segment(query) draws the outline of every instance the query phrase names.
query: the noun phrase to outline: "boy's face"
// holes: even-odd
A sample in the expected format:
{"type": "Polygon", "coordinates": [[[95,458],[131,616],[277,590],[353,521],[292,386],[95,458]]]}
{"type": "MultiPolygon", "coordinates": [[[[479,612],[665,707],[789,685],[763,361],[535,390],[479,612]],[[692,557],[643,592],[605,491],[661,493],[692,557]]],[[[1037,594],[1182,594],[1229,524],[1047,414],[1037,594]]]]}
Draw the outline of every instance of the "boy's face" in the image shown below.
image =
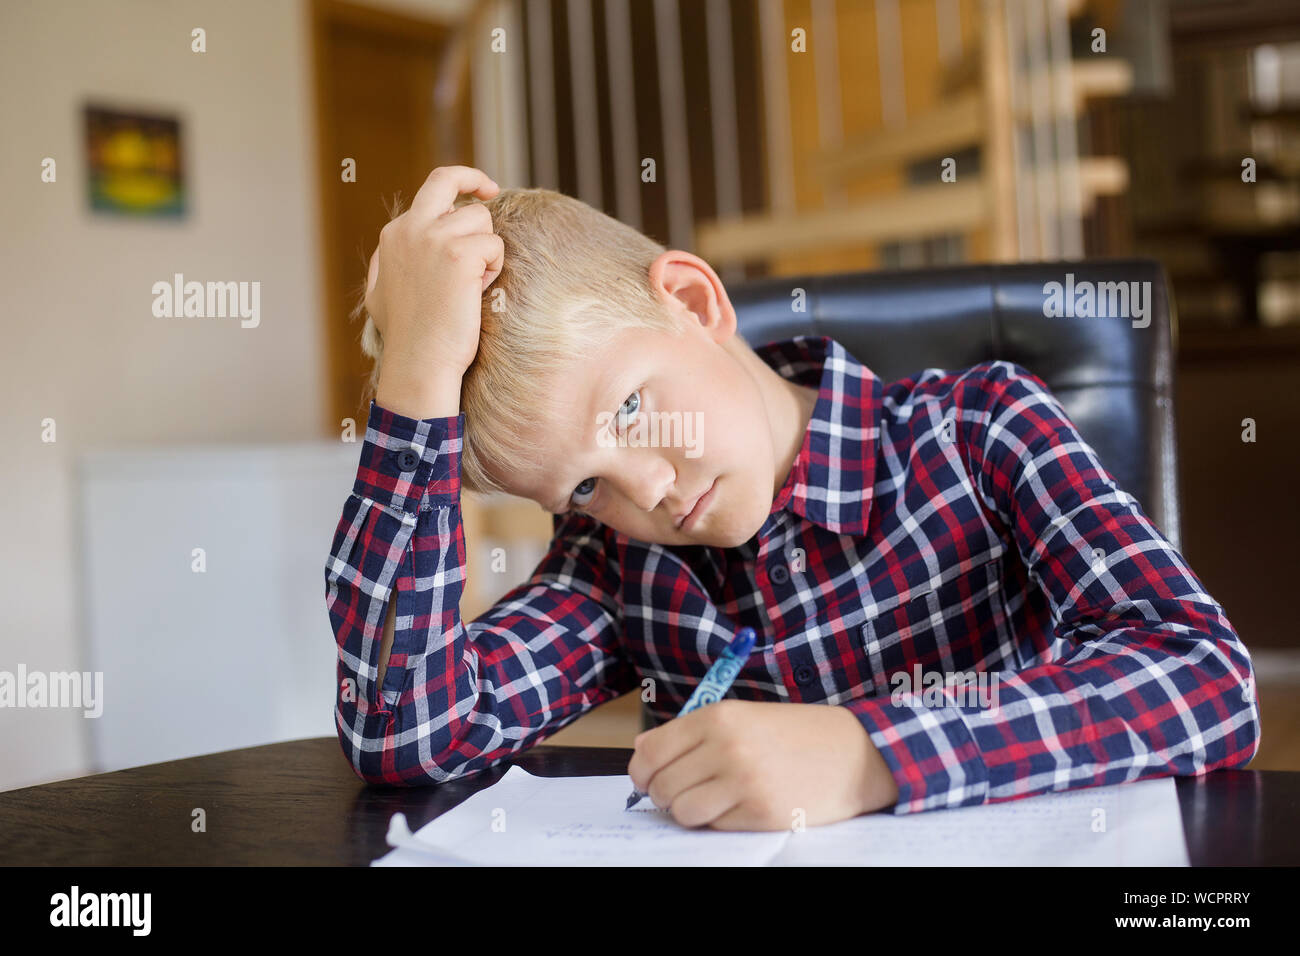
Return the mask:
{"type": "Polygon", "coordinates": [[[763,525],[790,466],[778,476],[780,440],[769,417],[778,394],[764,375],[777,377],[735,337],[734,318],[705,324],[688,308],[677,310],[684,332],[679,337],[657,330],[623,329],[605,346],[576,359],[545,387],[562,396],[560,413],[533,421],[523,434],[538,446],[542,467],[524,466],[499,478],[508,492],[532,499],[549,511],[578,510],[631,537],[653,543],[733,547],[750,539],[763,525]],[[685,526],[680,521],[707,492],[685,526]]]}

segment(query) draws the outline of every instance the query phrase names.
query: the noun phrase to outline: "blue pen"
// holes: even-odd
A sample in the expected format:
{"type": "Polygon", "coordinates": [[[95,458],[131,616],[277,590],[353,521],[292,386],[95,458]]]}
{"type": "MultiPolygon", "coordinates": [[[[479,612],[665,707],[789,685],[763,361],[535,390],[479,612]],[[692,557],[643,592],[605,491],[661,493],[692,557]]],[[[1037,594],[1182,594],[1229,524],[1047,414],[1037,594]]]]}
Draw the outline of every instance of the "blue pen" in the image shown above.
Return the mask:
{"type": "MultiPolygon", "coordinates": [[[[756,641],[756,634],[753,628],[742,627],[733,640],[715,661],[693,693],[678,713],[678,717],[721,699],[727,692],[750,655],[756,641]]],[[[626,803],[625,810],[630,809],[647,795],[634,788],[626,803]]]]}

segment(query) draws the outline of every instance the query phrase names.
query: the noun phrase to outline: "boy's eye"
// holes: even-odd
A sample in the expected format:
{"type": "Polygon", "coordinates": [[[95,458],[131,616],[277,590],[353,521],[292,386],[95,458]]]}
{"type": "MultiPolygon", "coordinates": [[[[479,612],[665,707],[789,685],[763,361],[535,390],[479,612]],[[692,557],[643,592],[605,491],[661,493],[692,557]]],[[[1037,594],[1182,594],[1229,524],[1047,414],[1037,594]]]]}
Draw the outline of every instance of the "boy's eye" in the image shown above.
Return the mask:
{"type": "MultiPolygon", "coordinates": [[[[621,430],[636,414],[641,406],[641,398],[639,389],[631,393],[619,409],[616,416],[617,424],[621,430]]],[[[593,477],[586,479],[577,486],[571,494],[571,507],[582,508],[589,504],[593,498],[597,479],[593,477]]]]}
{"type": "Polygon", "coordinates": [[[571,496],[571,503],[576,507],[580,508],[589,504],[593,497],[596,482],[596,478],[592,477],[586,479],[577,486],[571,496]]]}
{"type": "Polygon", "coordinates": [[[620,425],[625,425],[636,414],[640,407],[641,403],[641,398],[639,389],[630,394],[618,411],[617,418],[620,425]]]}

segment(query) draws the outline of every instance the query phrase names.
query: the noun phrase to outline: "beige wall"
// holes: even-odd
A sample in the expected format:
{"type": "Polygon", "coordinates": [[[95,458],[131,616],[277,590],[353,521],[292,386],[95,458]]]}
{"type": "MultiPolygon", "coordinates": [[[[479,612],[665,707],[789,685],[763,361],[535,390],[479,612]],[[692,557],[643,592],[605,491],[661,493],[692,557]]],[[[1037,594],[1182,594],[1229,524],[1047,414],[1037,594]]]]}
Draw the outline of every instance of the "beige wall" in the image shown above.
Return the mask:
{"type": "MultiPolygon", "coordinates": [[[[113,0],[4,0],[0,7],[0,122],[6,148],[0,151],[0,317],[5,333],[0,355],[0,448],[0,670],[80,671],[88,667],[79,594],[82,571],[78,537],[75,468],[81,451],[138,444],[269,443],[336,437],[320,432],[325,390],[321,302],[309,0],[113,0]],[[180,222],[125,221],[88,212],[81,109],[87,101],[180,115],[190,214],[180,222]],[[261,320],[258,328],[241,328],[238,319],[162,319],[152,316],[152,285],[178,272],[193,280],[261,282],[261,320]],[[58,182],[41,183],[41,161],[48,156],[57,161],[58,182]],[[190,34],[196,26],[207,30],[207,53],[192,53],[190,34]],[[55,419],[57,442],[41,441],[41,421],[55,419]]],[[[0,709],[0,790],[89,773],[88,726],[79,709],[0,709]]],[[[469,0],[352,0],[400,14],[445,20],[463,15],[469,0]]]]}
{"type": "MultiPolygon", "coordinates": [[[[73,469],[82,449],[139,443],[269,442],[318,437],[324,372],[318,282],[318,233],[306,3],[299,2],[156,3],[151,0],[63,0],[57,3],[7,0],[0,8],[0,117],[6,146],[0,153],[4,346],[0,350],[0,440],[6,462],[0,474],[0,669],[82,670],[73,469]],[[180,114],[191,213],[181,222],[129,222],[89,213],[86,197],[81,106],[87,99],[180,114]],[[151,285],[178,272],[195,280],[261,281],[261,326],[241,329],[238,319],[158,319],[151,314],[151,285]],[[207,30],[207,53],[190,53],[190,30],[197,25],[207,30]],[[40,182],[41,160],[48,155],[57,161],[58,183],[40,182]],[[41,420],[57,421],[57,443],[41,442],[41,420]]],[[[0,709],[0,789],[85,773],[85,719],[74,709],[0,709]]]]}

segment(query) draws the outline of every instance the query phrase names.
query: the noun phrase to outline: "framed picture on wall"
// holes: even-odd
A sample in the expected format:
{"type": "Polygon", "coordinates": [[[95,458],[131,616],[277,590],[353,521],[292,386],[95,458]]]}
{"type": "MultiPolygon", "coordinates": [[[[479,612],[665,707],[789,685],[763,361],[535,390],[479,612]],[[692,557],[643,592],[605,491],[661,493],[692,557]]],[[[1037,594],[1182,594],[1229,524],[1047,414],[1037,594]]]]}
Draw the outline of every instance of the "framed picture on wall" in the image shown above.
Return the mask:
{"type": "Polygon", "coordinates": [[[136,111],[125,111],[89,104],[85,108],[85,120],[89,198],[91,209],[96,212],[133,216],[179,218],[186,214],[186,201],[180,119],[174,116],[148,114],[136,111]]]}

